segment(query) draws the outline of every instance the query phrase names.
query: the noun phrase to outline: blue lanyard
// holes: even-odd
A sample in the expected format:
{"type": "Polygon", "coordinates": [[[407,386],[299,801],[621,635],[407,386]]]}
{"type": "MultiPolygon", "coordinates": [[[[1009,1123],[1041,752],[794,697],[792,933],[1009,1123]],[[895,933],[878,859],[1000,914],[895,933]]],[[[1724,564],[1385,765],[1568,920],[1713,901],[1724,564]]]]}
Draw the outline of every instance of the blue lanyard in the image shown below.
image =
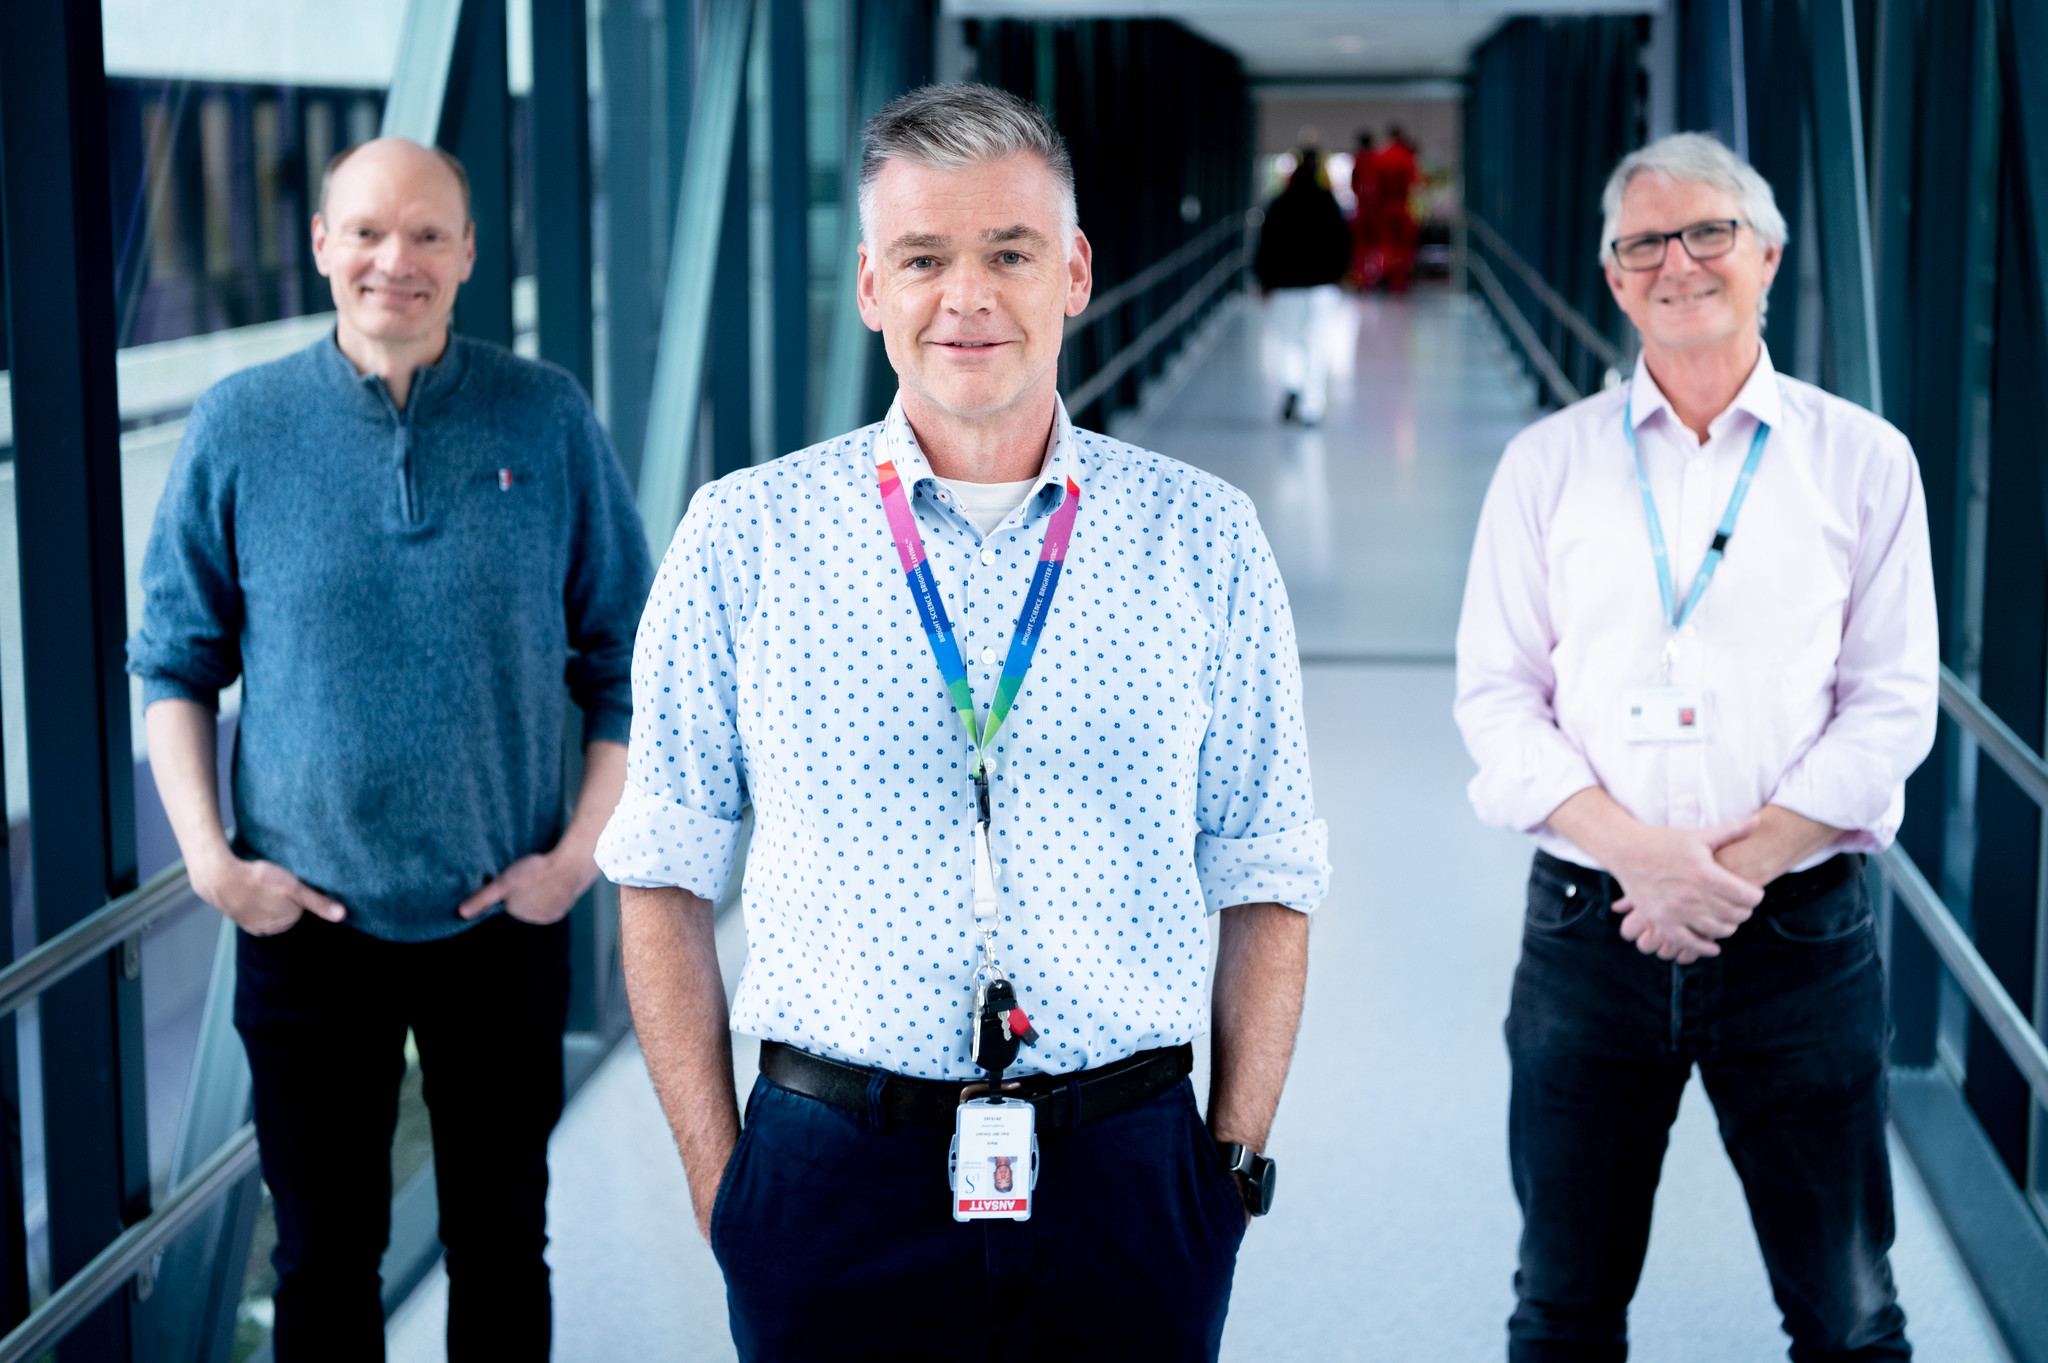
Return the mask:
{"type": "Polygon", "coordinates": [[[1634,430],[1631,393],[1624,415],[1624,433],[1635,461],[1657,575],[1664,614],[1674,630],[1682,629],[1702,598],[1721,561],[1754,476],[1770,432],[1769,425],[1759,422],[1744,464],[1738,476],[1731,497],[1682,610],[1674,609],[1675,594],[1667,547],[1634,430]]]}

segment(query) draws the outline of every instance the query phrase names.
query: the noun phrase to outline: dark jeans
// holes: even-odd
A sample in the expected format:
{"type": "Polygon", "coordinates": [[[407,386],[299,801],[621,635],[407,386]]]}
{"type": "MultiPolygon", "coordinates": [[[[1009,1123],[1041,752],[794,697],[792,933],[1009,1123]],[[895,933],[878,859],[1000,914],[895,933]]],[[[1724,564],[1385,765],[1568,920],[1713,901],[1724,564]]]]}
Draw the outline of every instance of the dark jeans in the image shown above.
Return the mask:
{"type": "Polygon", "coordinates": [[[547,1359],[551,1337],[550,1281],[544,1259],[547,1138],[563,1107],[562,1037],[569,984],[568,923],[537,927],[498,914],[447,940],[393,944],[308,915],[277,937],[239,936],[235,1020],[251,1062],[263,1176],[272,1193],[277,1227],[274,1348],[278,1363],[384,1358],[379,1268],[390,1230],[391,1153],[408,1028],[415,1037],[431,1121],[442,1236],[449,1278],[448,1353],[451,1362],[547,1359]]]}
{"type": "Polygon", "coordinates": [[[1685,966],[1642,954],[1620,936],[1613,879],[1539,854],[1529,882],[1524,942],[1506,1028],[1513,1073],[1510,1119],[1510,1165],[1525,1219],[1508,1353],[1518,1363],[1626,1358],[1625,1314],[1641,1272],[1667,1134],[1694,1063],[1717,1114],[1723,1142],[1743,1185],[1773,1291],[1798,1362],[1910,1358],[1887,1256],[1895,1228],[1886,1137],[1888,1020],[1871,908],[1861,876],[1813,897],[1773,884],[1764,906],[1710,957],[1685,966]]]}
{"type": "Polygon", "coordinates": [[[946,1173],[951,1128],[880,1127],[872,1118],[804,1097],[760,1078],[752,1091],[741,1137],[722,1181],[711,1223],[712,1247],[726,1277],[732,1335],[745,1363],[791,1360],[1000,1360],[1004,1363],[1094,1360],[1168,1362],[1217,1358],[1238,1247],[1245,1231],[1244,1202],[1209,1138],[1187,1081],[1142,1104],[1063,1133],[1040,1128],[1041,1169],[1031,1221],[952,1221],[946,1173]]]}

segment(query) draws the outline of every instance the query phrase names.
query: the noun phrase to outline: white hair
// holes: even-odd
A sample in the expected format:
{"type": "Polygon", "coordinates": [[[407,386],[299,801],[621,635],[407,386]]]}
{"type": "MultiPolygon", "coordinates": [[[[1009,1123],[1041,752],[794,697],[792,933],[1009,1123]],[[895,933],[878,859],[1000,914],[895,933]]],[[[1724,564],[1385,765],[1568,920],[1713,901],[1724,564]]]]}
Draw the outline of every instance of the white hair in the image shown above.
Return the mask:
{"type": "Polygon", "coordinates": [[[1063,255],[1070,254],[1078,220],[1074,174],[1067,144],[1041,109],[1013,94],[986,84],[962,82],[926,86],[896,98],[875,114],[864,127],[857,199],[863,237],[873,252],[876,183],[886,161],[898,159],[950,172],[1024,153],[1037,157],[1052,175],[1060,195],[1060,244],[1063,255]]]}
{"type": "Polygon", "coordinates": [[[1604,221],[1598,256],[1603,264],[1613,264],[1612,244],[1617,235],[1624,197],[1628,185],[1639,175],[1652,172],[1678,182],[1708,185],[1734,195],[1739,204],[1739,212],[1765,249],[1782,248],[1787,238],[1787,226],[1768,180],[1708,133],[1687,132],[1665,136],[1625,156],[1610,175],[1602,195],[1604,221]]]}

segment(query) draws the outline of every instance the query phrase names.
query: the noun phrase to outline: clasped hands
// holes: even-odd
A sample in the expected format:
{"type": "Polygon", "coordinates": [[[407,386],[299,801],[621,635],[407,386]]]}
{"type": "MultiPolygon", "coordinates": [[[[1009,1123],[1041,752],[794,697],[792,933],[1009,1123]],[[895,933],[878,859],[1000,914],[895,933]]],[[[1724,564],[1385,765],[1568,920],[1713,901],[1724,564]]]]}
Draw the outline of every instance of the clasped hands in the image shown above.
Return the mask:
{"type": "Polygon", "coordinates": [[[1761,818],[1757,815],[1708,829],[1644,827],[1626,854],[1610,866],[1624,893],[1611,907],[1621,918],[1620,933],[1643,953],[1684,964],[1719,954],[1718,941],[1733,934],[1763,900],[1763,885],[1779,872],[1758,864],[1759,857],[1745,854],[1744,843],[1754,840],[1761,818]]]}
{"type": "Polygon", "coordinates": [[[1772,802],[1747,818],[1704,829],[1671,828],[1644,824],[1615,802],[1602,787],[1582,788],[1551,812],[1549,826],[1592,854],[1620,882],[1623,896],[1611,906],[1622,919],[1620,933],[1644,953],[1683,963],[1720,954],[1717,943],[1736,932],[1762,901],[1765,886],[1800,862],[1836,843],[1843,831],[1772,802]]]}

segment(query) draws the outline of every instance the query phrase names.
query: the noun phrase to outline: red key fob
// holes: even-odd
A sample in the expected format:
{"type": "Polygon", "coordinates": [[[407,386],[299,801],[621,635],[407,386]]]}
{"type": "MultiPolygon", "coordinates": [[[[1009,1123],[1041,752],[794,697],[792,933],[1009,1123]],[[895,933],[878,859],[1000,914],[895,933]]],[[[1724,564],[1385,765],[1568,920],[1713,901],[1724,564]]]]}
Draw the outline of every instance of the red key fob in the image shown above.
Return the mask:
{"type": "Polygon", "coordinates": [[[1040,1036],[1032,1026],[1028,1017],[1021,1007],[1016,1007],[1005,1016],[1004,1022],[1011,1035],[1027,1045],[1034,1045],[1040,1036]]]}

